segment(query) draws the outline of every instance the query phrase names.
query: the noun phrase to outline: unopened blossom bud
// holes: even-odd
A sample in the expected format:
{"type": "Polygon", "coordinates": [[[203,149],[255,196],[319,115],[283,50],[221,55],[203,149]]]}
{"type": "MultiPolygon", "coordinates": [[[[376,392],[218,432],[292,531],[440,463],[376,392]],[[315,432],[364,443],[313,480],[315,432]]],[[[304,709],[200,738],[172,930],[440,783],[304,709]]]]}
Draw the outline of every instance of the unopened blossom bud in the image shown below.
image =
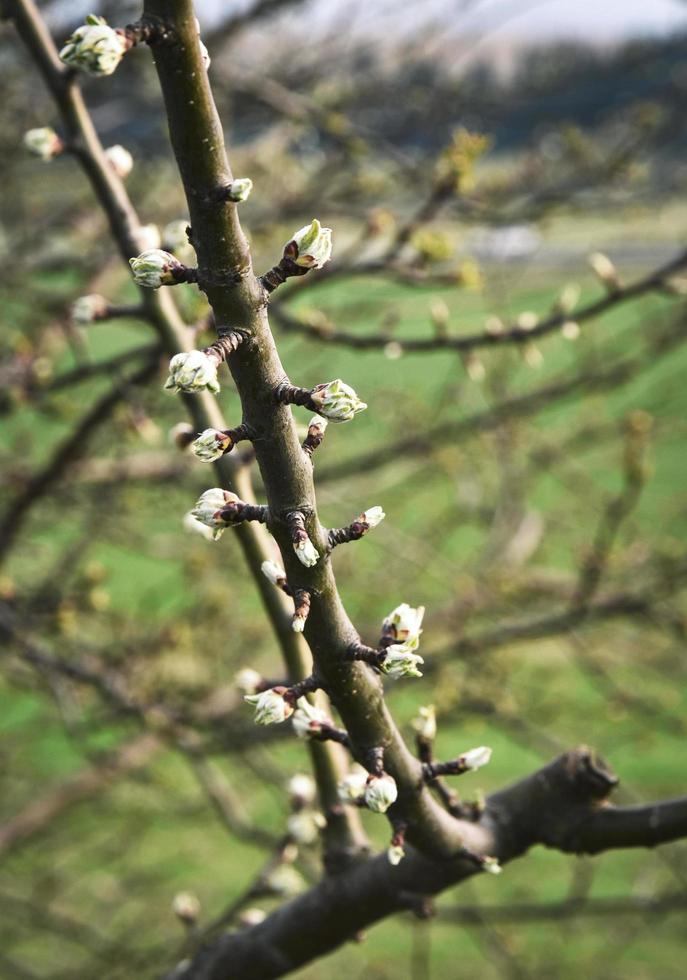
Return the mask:
{"type": "Polygon", "coordinates": [[[184,267],[172,254],[161,249],[153,248],[145,251],[129,260],[134,280],[140,286],[151,288],[158,288],[164,285],[173,285],[179,281],[184,267]]]}
{"type": "Polygon", "coordinates": [[[354,765],[344,778],[337,784],[337,792],[339,800],[344,803],[356,803],[362,800],[364,796],[368,779],[368,773],[360,766],[354,765]]]}
{"type": "Polygon", "coordinates": [[[562,314],[567,314],[576,306],[580,296],[580,286],[576,283],[568,283],[562,289],[555,303],[555,311],[562,314]]]}
{"type": "Polygon", "coordinates": [[[469,770],[476,770],[489,763],[492,755],[492,750],[490,747],[480,746],[461,755],[460,759],[464,766],[469,770]]]}
{"type": "Polygon", "coordinates": [[[212,529],[214,539],[217,540],[227,528],[228,524],[221,516],[221,512],[228,504],[237,502],[239,498],[234,494],[219,488],[211,488],[203,493],[196,503],[191,513],[198,521],[212,529]]]}
{"type": "Polygon", "coordinates": [[[199,41],[202,62],[206,71],[208,70],[211,64],[211,59],[207,48],[205,44],[201,41],[199,41]]]}
{"type": "Polygon", "coordinates": [[[398,845],[392,845],[387,850],[387,857],[391,866],[397,866],[405,856],[405,852],[402,846],[398,845]]]}
{"type": "Polygon", "coordinates": [[[594,252],[588,258],[588,262],[594,272],[604,285],[611,292],[617,292],[621,287],[620,279],[617,271],[612,261],[604,254],[600,252],[594,252]]]}
{"type": "Polygon", "coordinates": [[[367,404],[361,401],[354,390],[340,379],[318,385],[311,391],[311,400],[316,407],[318,413],[333,422],[344,422],[353,419],[356,414],[367,408],[367,404]]]}
{"type": "Polygon", "coordinates": [[[328,419],[322,416],[315,414],[310,420],[308,424],[308,435],[312,434],[324,434],[328,425],[328,419]]]}
{"type": "Polygon", "coordinates": [[[436,736],[437,729],[436,718],[436,711],[434,705],[419,707],[417,716],[411,720],[411,725],[418,736],[428,741],[433,741],[436,736]]]}
{"type": "Polygon", "coordinates": [[[304,891],[307,886],[304,880],[297,870],[289,864],[280,864],[268,874],[265,880],[265,884],[270,891],[283,897],[292,897],[299,894],[304,891]]]}
{"type": "Polygon", "coordinates": [[[421,677],[422,673],[418,670],[418,666],[424,663],[423,658],[412,651],[410,642],[409,644],[392,645],[386,648],[384,660],[380,663],[379,668],[383,673],[395,679],[406,677],[421,677]]]}
{"type": "Polygon", "coordinates": [[[409,640],[417,640],[422,632],[421,626],[425,610],[425,606],[413,607],[406,603],[401,603],[383,620],[382,631],[385,636],[390,636],[396,641],[403,643],[409,640]]]}
{"type": "Polygon", "coordinates": [[[244,696],[245,701],[255,706],[255,712],[254,721],[258,724],[265,725],[284,722],[293,713],[294,709],[292,704],[284,698],[285,688],[272,688],[263,692],[244,696]]]}
{"type": "Polygon", "coordinates": [[[84,325],[91,323],[102,318],[107,314],[109,307],[107,300],[103,297],[97,294],[89,294],[80,297],[75,300],[71,307],[71,318],[74,323],[84,325]]]}
{"type": "Polygon", "coordinates": [[[215,535],[212,529],[198,520],[190,511],[183,517],[183,526],[185,531],[198,534],[208,540],[215,540],[215,535]]]}
{"type": "Polygon", "coordinates": [[[284,257],[293,261],[296,265],[309,269],[318,269],[328,262],[331,256],[332,248],[332,232],[330,228],[322,227],[318,219],[313,219],[312,223],[298,230],[284,248],[284,257]]]}
{"type": "Polygon", "coordinates": [[[319,553],[308,536],[306,535],[293,543],[295,553],[301,563],[306,567],[312,567],[317,564],[320,557],[319,553]]]}
{"type": "Polygon", "coordinates": [[[257,693],[263,682],[262,675],[254,669],[246,667],[239,670],[234,677],[234,685],[239,691],[245,695],[253,695],[257,693]]]}
{"type": "Polygon", "coordinates": [[[371,529],[376,527],[384,520],[386,515],[381,506],[373,506],[360,514],[356,521],[367,524],[371,529]]]}
{"type": "Polygon", "coordinates": [[[502,868],[496,858],[491,856],[484,856],[481,861],[482,867],[485,872],[495,875],[502,873],[502,868]]]}
{"type": "Polygon", "coordinates": [[[109,75],[114,72],[129,47],[129,43],[124,35],[109,26],[104,18],[89,14],[84,25],[75,30],[59,53],[60,59],[66,64],[94,76],[109,75]]]}
{"type": "Polygon", "coordinates": [[[265,560],[261,566],[261,570],[264,576],[275,586],[280,586],[286,582],[286,574],[283,568],[275,562],[270,560],[265,560]]]}
{"type": "Polygon", "coordinates": [[[294,802],[306,804],[314,802],[316,795],[316,786],[314,780],[309,775],[303,774],[295,774],[289,781],[287,785],[287,789],[294,802]]]}
{"type": "Polygon", "coordinates": [[[160,248],[162,242],[159,227],[155,224],[142,225],[135,229],[133,235],[139,254],[148,250],[160,248]]]}
{"type": "Polygon", "coordinates": [[[262,909],[255,907],[249,907],[241,912],[238,917],[239,924],[245,927],[250,927],[261,924],[267,917],[267,913],[262,909]]]}
{"type": "Polygon", "coordinates": [[[374,812],[385,813],[390,806],[396,801],[398,794],[396,783],[392,776],[386,773],[383,773],[379,775],[371,774],[368,779],[364,796],[367,807],[374,812]]]}
{"type": "Polygon", "coordinates": [[[131,173],[134,163],[133,157],[129,151],[123,146],[116,144],[104,150],[106,159],[118,177],[124,179],[131,173]]]}
{"type": "Polygon", "coordinates": [[[191,393],[206,389],[215,394],[221,390],[217,379],[217,361],[213,358],[208,356],[204,351],[192,350],[192,351],[179,353],[170,360],[169,367],[170,374],[164,386],[165,389],[175,392],[181,391],[191,393]]]}
{"type": "Polygon", "coordinates": [[[185,924],[189,926],[195,924],[199,916],[201,907],[198,898],[193,894],[189,892],[181,892],[174,896],[172,904],[172,909],[175,915],[185,924]]]}
{"type": "Polygon", "coordinates": [[[331,722],[326,713],[309,702],[306,697],[300,697],[297,702],[297,708],[293,715],[292,722],[294,730],[299,738],[306,738],[320,731],[323,725],[330,726],[331,722]]]}
{"type": "Polygon", "coordinates": [[[233,448],[234,443],[230,435],[223,431],[212,428],[203,431],[197,439],[192,443],[192,450],[195,456],[201,460],[207,462],[211,462],[223,456],[233,448]]]}
{"type": "Polygon", "coordinates": [[[576,341],[580,336],[581,331],[579,325],[576,321],[568,320],[561,326],[561,333],[564,338],[569,341],[576,341]]]}
{"type": "Polygon", "coordinates": [[[243,202],[247,200],[252,190],[253,183],[250,178],[239,178],[234,180],[226,187],[226,194],[227,200],[237,203],[243,202]]]}
{"type": "Polygon", "coordinates": [[[323,815],[315,810],[303,809],[294,813],[288,818],[287,825],[288,834],[298,844],[306,846],[314,844],[318,840],[320,830],[327,824],[323,815]]]}
{"type": "Polygon", "coordinates": [[[31,129],[24,134],[23,141],[25,147],[32,154],[47,162],[51,160],[62,152],[64,148],[64,143],[57,134],[50,126],[31,129]]]}

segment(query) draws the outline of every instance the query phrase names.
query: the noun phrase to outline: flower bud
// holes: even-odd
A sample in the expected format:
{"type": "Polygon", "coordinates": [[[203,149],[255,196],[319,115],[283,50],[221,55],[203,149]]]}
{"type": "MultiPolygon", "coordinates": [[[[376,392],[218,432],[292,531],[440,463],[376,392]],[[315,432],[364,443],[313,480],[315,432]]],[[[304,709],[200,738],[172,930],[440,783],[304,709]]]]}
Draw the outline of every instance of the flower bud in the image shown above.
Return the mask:
{"type": "Polygon", "coordinates": [[[192,351],[179,353],[170,360],[169,367],[170,374],[163,388],[175,392],[182,391],[188,393],[192,393],[200,390],[207,389],[215,395],[221,390],[217,378],[217,361],[202,351],[192,350],[192,351]]]}
{"type": "Polygon", "coordinates": [[[207,48],[205,44],[200,40],[199,42],[201,57],[204,67],[207,72],[211,64],[211,59],[207,48]]]}
{"type": "Polygon", "coordinates": [[[480,746],[465,753],[460,756],[460,760],[467,770],[476,770],[489,763],[492,755],[492,749],[485,746],[480,746]]]}
{"type": "Polygon", "coordinates": [[[368,779],[368,773],[360,766],[356,764],[350,770],[344,778],[337,784],[337,792],[339,800],[343,803],[357,803],[363,799],[368,779]]]}
{"type": "Polygon", "coordinates": [[[284,257],[293,261],[296,265],[308,269],[319,269],[330,260],[332,249],[331,228],[322,227],[318,219],[313,219],[312,223],[298,230],[284,248],[284,257]]]}
{"type": "Polygon", "coordinates": [[[392,637],[396,641],[403,643],[409,640],[417,640],[422,632],[421,626],[425,610],[425,606],[413,607],[406,603],[398,605],[383,621],[382,628],[383,635],[392,637]]]}
{"type": "Polygon", "coordinates": [[[97,294],[89,294],[80,297],[75,300],[71,307],[71,318],[74,323],[84,325],[91,323],[102,318],[107,314],[109,307],[107,300],[103,297],[97,294]]]}
{"type": "Polygon", "coordinates": [[[287,823],[287,829],[290,836],[297,843],[305,846],[314,844],[318,840],[320,830],[327,824],[323,815],[316,811],[308,809],[302,809],[289,816],[287,823]]]}
{"type": "Polygon", "coordinates": [[[193,514],[192,512],[188,512],[183,519],[183,526],[186,531],[193,533],[199,534],[208,540],[215,540],[215,535],[212,529],[199,521],[193,514]]]}
{"type": "Polygon", "coordinates": [[[379,668],[383,673],[395,679],[406,677],[421,677],[422,673],[418,670],[418,666],[424,663],[423,658],[412,651],[410,641],[406,644],[392,645],[386,648],[384,660],[380,663],[379,668]]]}
{"type": "Polygon", "coordinates": [[[436,718],[436,711],[433,705],[419,707],[417,716],[411,722],[412,727],[418,736],[428,741],[433,741],[436,736],[437,729],[436,718]]]}
{"type": "Polygon", "coordinates": [[[357,521],[368,525],[370,529],[374,528],[380,524],[384,520],[386,515],[381,506],[373,506],[358,516],[357,521]]]}
{"type": "Polygon", "coordinates": [[[261,570],[264,576],[274,585],[279,587],[286,582],[286,574],[283,568],[275,562],[270,560],[265,560],[261,566],[261,570]]]}
{"type": "Polygon", "coordinates": [[[481,861],[482,867],[485,872],[495,875],[502,873],[502,868],[499,863],[497,858],[490,856],[484,856],[481,861]]]}
{"type": "Polygon", "coordinates": [[[301,563],[306,567],[312,567],[317,564],[320,557],[319,553],[312,543],[309,537],[306,535],[297,541],[294,541],[293,545],[295,553],[301,563]]]}
{"type": "Polygon", "coordinates": [[[621,287],[621,285],[618,273],[612,261],[604,254],[600,252],[594,252],[588,258],[589,264],[594,272],[606,288],[611,292],[617,292],[621,287]]]}
{"type": "Polygon", "coordinates": [[[398,794],[397,787],[394,778],[385,772],[379,775],[371,774],[368,779],[364,796],[367,807],[374,812],[385,813],[390,806],[396,801],[398,794]]]}
{"type": "Polygon", "coordinates": [[[64,148],[64,143],[57,134],[51,127],[43,127],[31,129],[24,134],[23,141],[25,148],[32,154],[47,162],[51,160],[62,152],[64,148]]]}
{"type": "Polygon", "coordinates": [[[161,245],[161,238],[159,229],[156,224],[140,225],[133,233],[133,238],[140,253],[153,249],[159,249],[161,245]]]}
{"type": "Polygon", "coordinates": [[[344,422],[353,419],[356,414],[367,408],[367,404],[361,401],[354,390],[340,379],[318,385],[311,391],[311,399],[319,414],[334,422],[344,422]]]}
{"type": "Polygon", "coordinates": [[[253,695],[257,693],[263,682],[262,675],[254,669],[246,667],[239,670],[234,677],[234,685],[243,695],[253,695]]]}
{"type": "Polygon", "coordinates": [[[405,852],[402,846],[398,845],[392,845],[387,850],[387,857],[391,866],[397,866],[405,856],[405,852]]]}
{"type": "Polygon", "coordinates": [[[174,896],[172,904],[172,909],[174,913],[185,925],[189,926],[193,925],[197,922],[200,912],[200,903],[197,897],[193,894],[189,892],[180,892],[174,896]]]}
{"type": "Polygon", "coordinates": [[[114,72],[128,49],[129,43],[123,34],[108,26],[104,18],[90,15],[86,18],[86,23],[75,30],[59,53],[59,57],[65,64],[94,76],[109,75],[114,72]]]}
{"type": "Polygon", "coordinates": [[[145,251],[129,260],[134,280],[140,286],[151,288],[158,288],[164,285],[173,285],[179,281],[178,273],[185,267],[170,253],[154,247],[145,251]]]}
{"type": "Polygon", "coordinates": [[[183,422],[179,422],[168,430],[168,440],[181,451],[187,450],[194,440],[195,434],[195,429],[189,423],[183,422]]]}
{"type": "Polygon", "coordinates": [[[212,529],[214,540],[219,539],[229,525],[222,517],[221,513],[228,503],[236,503],[239,499],[237,495],[219,488],[212,488],[203,493],[190,513],[201,523],[212,529]]]}
{"type": "Polygon", "coordinates": [[[294,708],[284,697],[284,692],[288,689],[281,687],[269,689],[263,692],[244,696],[245,701],[255,706],[254,722],[264,725],[284,722],[293,713],[294,708]]]}
{"type": "Polygon", "coordinates": [[[300,697],[297,702],[297,708],[293,714],[292,723],[296,735],[300,738],[305,738],[320,731],[323,726],[331,726],[331,722],[325,712],[310,703],[305,697],[300,697]]]}
{"type": "Polygon", "coordinates": [[[295,774],[289,781],[287,785],[288,792],[292,798],[293,802],[305,804],[314,802],[316,795],[316,786],[314,781],[309,775],[303,774],[295,774]]]}
{"type": "Polygon", "coordinates": [[[250,927],[261,924],[267,917],[267,913],[262,909],[255,907],[249,907],[241,912],[238,917],[239,924],[245,927],[250,927]]]}
{"type": "Polygon", "coordinates": [[[203,431],[197,439],[192,443],[192,450],[195,456],[201,460],[207,462],[212,462],[221,457],[233,448],[234,443],[230,435],[223,431],[212,428],[203,431]]]}
{"type": "Polygon", "coordinates": [[[116,144],[104,150],[106,159],[118,177],[124,179],[131,173],[134,163],[133,157],[127,149],[120,145],[116,144]]]}
{"type": "Polygon", "coordinates": [[[289,864],[280,864],[268,874],[265,880],[265,884],[270,891],[282,897],[292,897],[299,894],[305,890],[306,884],[299,872],[289,864]]]}
{"type": "Polygon", "coordinates": [[[247,200],[252,190],[253,183],[250,178],[239,178],[232,181],[228,186],[226,190],[226,195],[228,200],[237,203],[243,202],[247,200]]]}

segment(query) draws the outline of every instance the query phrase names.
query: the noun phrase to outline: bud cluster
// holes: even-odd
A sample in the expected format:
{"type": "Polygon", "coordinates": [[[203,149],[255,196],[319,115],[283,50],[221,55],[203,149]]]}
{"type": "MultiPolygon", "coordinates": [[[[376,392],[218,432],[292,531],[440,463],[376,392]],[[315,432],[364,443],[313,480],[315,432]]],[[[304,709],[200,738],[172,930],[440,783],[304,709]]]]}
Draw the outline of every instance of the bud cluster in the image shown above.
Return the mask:
{"type": "Polygon", "coordinates": [[[127,50],[131,47],[132,43],[123,32],[110,27],[104,18],[93,15],[88,15],[85,23],[76,29],[59,52],[60,59],[69,66],[94,76],[107,76],[115,71],[127,50]]]}
{"type": "Polygon", "coordinates": [[[175,355],[169,362],[169,376],[164,386],[165,389],[174,392],[193,393],[204,390],[208,390],[215,395],[220,392],[220,386],[217,379],[218,361],[213,357],[200,350],[193,350],[175,355]]]}
{"type": "Polygon", "coordinates": [[[197,521],[211,529],[213,539],[217,541],[228,527],[247,520],[255,520],[264,523],[267,518],[267,507],[249,504],[243,501],[235,494],[220,488],[211,488],[202,494],[190,512],[191,516],[197,521]]]}

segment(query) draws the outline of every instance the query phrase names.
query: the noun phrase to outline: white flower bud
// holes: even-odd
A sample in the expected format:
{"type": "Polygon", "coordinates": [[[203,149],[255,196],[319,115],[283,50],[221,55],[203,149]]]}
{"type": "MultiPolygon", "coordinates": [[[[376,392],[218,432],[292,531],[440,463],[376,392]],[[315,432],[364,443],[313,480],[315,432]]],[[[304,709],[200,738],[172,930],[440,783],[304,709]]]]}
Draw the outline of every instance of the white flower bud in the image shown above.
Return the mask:
{"type": "Polygon", "coordinates": [[[304,891],[307,886],[304,880],[297,870],[289,864],[280,864],[273,870],[268,875],[265,880],[266,886],[274,893],[283,897],[292,897],[299,894],[304,891]]]}
{"type": "Polygon", "coordinates": [[[267,913],[262,909],[255,907],[249,907],[241,912],[238,917],[238,922],[245,927],[250,927],[261,924],[267,918],[267,913]]]}
{"type": "Polygon", "coordinates": [[[250,178],[239,178],[233,180],[228,186],[226,191],[228,200],[237,203],[243,202],[247,200],[252,190],[253,183],[250,178]]]}
{"type": "Polygon", "coordinates": [[[319,832],[327,824],[323,814],[313,810],[303,809],[292,814],[287,820],[287,829],[289,834],[298,844],[306,846],[316,843],[319,837],[319,832]]]}
{"type": "Polygon", "coordinates": [[[332,248],[332,232],[330,228],[322,227],[318,219],[313,219],[312,223],[301,228],[295,233],[292,239],[284,248],[284,256],[294,261],[296,265],[310,269],[318,269],[328,262],[331,256],[332,248]]]}
{"type": "Polygon", "coordinates": [[[293,544],[295,553],[301,563],[306,567],[312,567],[316,564],[320,557],[319,553],[312,543],[309,537],[306,536],[293,544]]]}
{"type": "Polygon", "coordinates": [[[406,677],[421,677],[422,673],[418,670],[418,666],[424,663],[423,657],[413,652],[410,641],[406,644],[392,645],[386,648],[386,655],[379,668],[383,673],[395,679],[406,677]]]}
{"type": "Polygon", "coordinates": [[[578,323],[568,319],[561,327],[561,333],[564,338],[569,341],[576,341],[580,336],[581,331],[578,323]]]}
{"type": "Polygon", "coordinates": [[[272,688],[263,692],[244,696],[245,701],[255,706],[254,722],[264,725],[284,722],[294,711],[293,706],[283,697],[284,688],[272,688]]]}
{"type": "Polygon", "coordinates": [[[536,328],[539,322],[539,317],[534,311],[524,311],[517,316],[516,323],[517,328],[523,331],[528,332],[536,328]]]}
{"type": "Polygon", "coordinates": [[[318,385],[311,391],[311,399],[317,409],[318,413],[333,422],[344,422],[353,419],[356,414],[367,408],[367,404],[361,401],[354,390],[340,379],[318,385]]]}
{"type": "Polygon", "coordinates": [[[80,297],[75,300],[71,307],[71,318],[74,323],[83,325],[91,323],[101,318],[106,315],[109,307],[107,300],[103,297],[97,294],[89,294],[80,297]]]}
{"type": "Polygon", "coordinates": [[[31,129],[24,134],[23,141],[25,147],[32,154],[47,162],[51,160],[62,152],[64,148],[63,142],[52,127],[42,127],[31,129]]]}
{"type": "Polygon", "coordinates": [[[308,432],[315,430],[318,432],[323,434],[326,430],[328,425],[328,419],[322,416],[315,414],[310,420],[308,424],[308,432]]]}
{"type": "Polygon", "coordinates": [[[331,722],[326,713],[309,702],[306,697],[300,697],[297,702],[297,708],[293,715],[292,724],[298,738],[306,738],[311,734],[316,733],[324,725],[331,725],[331,722]]]}
{"type": "Polygon", "coordinates": [[[594,252],[588,258],[588,262],[594,272],[608,290],[614,292],[620,289],[621,285],[618,273],[612,261],[604,254],[600,252],[594,252]]]}
{"type": "Polygon", "coordinates": [[[199,41],[200,50],[201,54],[201,58],[206,71],[208,70],[211,64],[211,59],[207,48],[205,44],[201,41],[199,41]]]}
{"type": "Polygon", "coordinates": [[[203,524],[212,529],[214,540],[218,539],[229,525],[219,516],[228,503],[238,502],[239,498],[234,494],[219,488],[211,488],[203,493],[190,513],[196,519],[203,524]]]}
{"type": "Polygon", "coordinates": [[[183,519],[183,526],[186,531],[199,534],[208,540],[215,540],[216,536],[211,528],[202,523],[194,516],[192,512],[188,512],[183,519]]]}
{"type": "Polygon", "coordinates": [[[200,390],[207,389],[215,395],[221,390],[217,378],[217,361],[202,351],[193,350],[175,355],[170,361],[169,368],[170,374],[163,388],[174,392],[181,391],[192,393],[200,390]]]}
{"type": "Polygon", "coordinates": [[[296,633],[303,633],[305,627],[306,619],[303,615],[299,614],[294,614],[291,623],[292,631],[296,633]]]}
{"type": "Polygon", "coordinates": [[[107,25],[106,19],[90,14],[86,19],[86,23],[76,29],[59,53],[60,59],[66,64],[94,76],[109,75],[114,72],[128,49],[129,44],[125,36],[107,25]]]}
{"type": "Polygon", "coordinates": [[[436,711],[434,705],[419,707],[417,716],[411,722],[413,729],[420,737],[430,741],[434,740],[437,731],[436,716],[436,711]]]}
{"type": "Polygon", "coordinates": [[[367,783],[364,796],[367,807],[374,812],[385,813],[390,806],[396,801],[398,794],[397,787],[394,778],[385,772],[380,775],[371,775],[367,783]]]}
{"type": "Polygon", "coordinates": [[[467,769],[472,770],[476,770],[489,763],[492,755],[492,751],[491,747],[482,746],[470,750],[460,756],[460,760],[467,769]]]}
{"type": "Polygon", "coordinates": [[[133,168],[134,162],[132,154],[123,146],[117,144],[108,148],[104,151],[106,159],[118,177],[124,179],[130,174],[133,168]]]}
{"type": "Polygon", "coordinates": [[[261,674],[254,669],[246,667],[239,670],[234,677],[234,685],[243,695],[253,695],[257,692],[263,681],[261,674]]]}
{"type": "Polygon", "coordinates": [[[275,562],[270,560],[265,560],[261,566],[261,570],[264,576],[275,586],[279,586],[286,581],[286,574],[283,568],[275,562]]]}
{"type": "Polygon", "coordinates": [[[221,457],[233,447],[233,442],[231,438],[226,432],[212,428],[203,431],[197,439],[192,444],[192,450],[195,456],[201,460],[207,462],[211,462],[221,457]]]}
{"type": "Polygon", "coordinates": [[[417,640],[422,632],[421,626],[425,610],[425,606],[413,607],[406,603],[402,603],[398,606],[383,620],[382,629],[383,634],[391,636],[394,640],[404,643],[409,640],[417,640]]]}
{"type": "Polygon", "coordinates": [[[402,846],[398,845],[392,845],[387,850],[387,857],[391,866],[397,866],[405,856],[405,852],[402,846]]]}
{"type": "Polygon", "coordinates": [[[357,519],[359,522],[366,523],[371,529],[376,527],[387,517],[381,506],[373,506],[361,514],[357,519]]]}
{"type": "Polygon", "coordinates": [[[133,233],[133,237],[140,254],[153,249],[159,249],[161,245],[161,238],[160,231],[157,225],[154,224],[140,225],[133,233]]]}
{"type": "Polygon", "coordinates": [[[191,925],[195,924],[199,916],[201,907],[198,898],[193,894],[189,892],[180,892],[174,896],[172,903],[172,909],[175,915],[183,922],[187,925],[191,925]]]}
{"type": "Polygon", "coordinates": [[[360,766],[356,764],[350,770],[344,778],[337,784],[337,792],[339,800],[343,803],[355,803],[361,801],[364,796],[369,774],[360,766]]]}
{"type": "Polygon", "coordinates": [[[289,781],[287,785],[288,792],[295,802],[311,803],[315,800],[316,794],[316,786],[314,781],[309,775],[303,774],[295,774],[289,781]]]}
{"type": "Polygon", "coordinates": [[[138,285],[150,288],[158,288],[164,285],[172,285],[179,281],[175,273],[184,269],[181,263],[170,253],[154,247],[145,251],[129,260],[134,280],[138,285]]]}
{"type": "Polygon", "coordinates": [[[496,857],[486,856],[482,858],[482,867],[485,872],[495,875],[499,874],[503,871],[496,857]]]}

